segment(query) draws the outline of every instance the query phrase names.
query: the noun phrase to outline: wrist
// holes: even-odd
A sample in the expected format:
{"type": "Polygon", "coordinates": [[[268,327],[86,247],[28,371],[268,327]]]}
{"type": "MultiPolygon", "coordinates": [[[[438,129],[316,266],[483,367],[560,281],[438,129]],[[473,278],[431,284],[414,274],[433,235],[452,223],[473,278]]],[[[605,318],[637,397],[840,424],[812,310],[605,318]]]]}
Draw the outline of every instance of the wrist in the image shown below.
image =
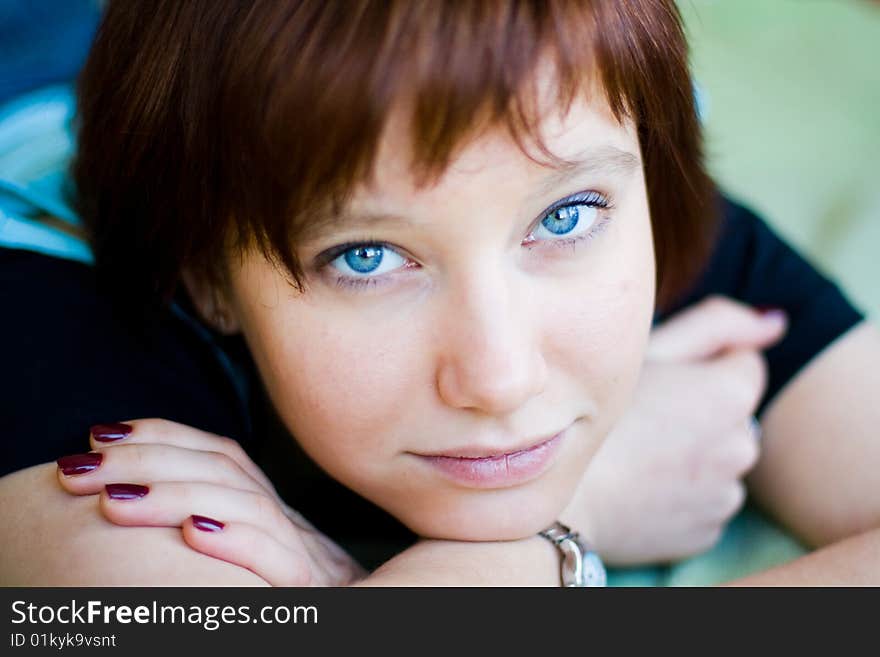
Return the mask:
{"type": "Polygon", "coordinates": [[[421,541],[392,559],[359,584],[368,586],[549,586],[559,586],[559,555],[557,549],[550,543],[538,535],[514,541],[482,542],[463,542],[428,539],[421,541]]]}

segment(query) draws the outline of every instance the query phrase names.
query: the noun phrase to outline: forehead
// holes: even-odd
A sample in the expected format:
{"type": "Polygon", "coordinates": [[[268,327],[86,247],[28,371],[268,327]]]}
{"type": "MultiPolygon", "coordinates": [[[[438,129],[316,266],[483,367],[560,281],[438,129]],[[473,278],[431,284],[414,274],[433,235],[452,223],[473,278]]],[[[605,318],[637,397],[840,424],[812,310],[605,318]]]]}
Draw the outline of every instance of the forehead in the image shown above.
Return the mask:
{"type": "Polygon", "coordinates": [[[620,119],[611,111],[598,75],[590,75],[570,102],[564,105],[553,64],[544,61],[526,89],[526,99],[534,104],[526,110],[538,118],[517,140],[504,120],[478,122],[471,132],[460,139],[450,161],[435,178],[425,182],[417,172],[417,144],[411,137],[414,118],[412,103],[405,99],[394,105],[385,122],[368,175],[349,188],[341,201],[309,213],[307,220],[299,224],[298,240],[301,245],[329,239],[341,230],[368,229],[379,221],[409,222],[420,209],[445,207],[454,199],[466,196],[478,203],[508,192],[522,200],[541,197],[564,186],[567,181],[587,172],[630,173],[642,166],[636,125],[626,116],[620,119]]]}
{"type": "Polygon", "coordinates": [[[533,138],[528,137],[518,143],[504,126],[496,126],[476,132],[475,136],[464,143],[439,179],[427,185],[420,185],[413,173],[413,150],[408,131],[408,117],[403,110],[394,111],[381,138],[371,179],[359,184],[352,195],[348,208],[352,210],[376,204],[392,198],[413,200],[433,193],[447,194],[464,181],[491,173],[494,178],[512,177],[523,182],[552,183],[574,170],[600,170],[612,172],[630,169],[641,164],[637,131],[630,120],[617,121],[601,93],[592,93],[589,97],[579,96],[565,109],[548,104],[541,108],[541,117],[533,138]]]}

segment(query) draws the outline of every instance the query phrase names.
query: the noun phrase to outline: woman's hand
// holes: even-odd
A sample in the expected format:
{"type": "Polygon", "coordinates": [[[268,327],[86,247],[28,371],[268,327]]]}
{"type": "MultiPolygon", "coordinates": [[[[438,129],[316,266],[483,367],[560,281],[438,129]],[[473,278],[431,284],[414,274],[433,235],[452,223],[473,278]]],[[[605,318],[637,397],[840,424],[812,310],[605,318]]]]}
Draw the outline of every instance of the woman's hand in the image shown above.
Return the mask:
{"type": "Polygon", "coordinates": [[[326,586],[345,585],[364,574],[358,565],[337,546],[281,501],[271,484],[237,442],[165,420],[149,419],[95,429],[90,437],[92,453],[59,458],[58,479],[64,489],[75,495],[100,494],[99,511],[113,524],[130,526],[181,527],[184,541],[198,552],[247,568],[273,585],[326,586]]]}
{"type": "Polygon", "coordinates": [[[739,510],[747,494],[742,479],[759,457],[759,440],[750,421],[766,386],[765,365],[760,351],[779,340],[785,331],[785,319],[761,314],[734,301],[715,296],[685,310],[658,326],[652,333],[641,377],[631,406],[599,449],[562,520],[581,530],[607,562],[619,565],[665,562],[697,554],[711,547],[719,538],[728,520],[739,510]]]}

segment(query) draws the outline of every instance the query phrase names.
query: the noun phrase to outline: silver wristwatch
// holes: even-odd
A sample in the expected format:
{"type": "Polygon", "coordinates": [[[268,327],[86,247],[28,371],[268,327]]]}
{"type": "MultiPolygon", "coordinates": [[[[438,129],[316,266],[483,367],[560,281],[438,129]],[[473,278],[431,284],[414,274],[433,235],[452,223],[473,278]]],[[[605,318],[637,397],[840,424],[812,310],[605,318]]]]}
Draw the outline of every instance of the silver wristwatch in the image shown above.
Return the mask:
{"type": "Polygon", "coordinates": [[[549,528],[538,534],[553,543],[560,551],[562,556],[561,569],[561,581],[563,587],[606,587],[607,578],[604,566],[600,558],[578,534],[566,526],[557,521],[549,528]]]}

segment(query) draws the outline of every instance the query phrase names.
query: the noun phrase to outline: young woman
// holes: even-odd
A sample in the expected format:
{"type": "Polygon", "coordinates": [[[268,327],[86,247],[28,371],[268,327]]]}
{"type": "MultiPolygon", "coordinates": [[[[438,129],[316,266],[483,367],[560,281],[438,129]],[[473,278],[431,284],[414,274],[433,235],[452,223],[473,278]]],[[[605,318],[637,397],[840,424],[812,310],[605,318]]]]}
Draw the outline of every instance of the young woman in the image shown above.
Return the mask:
{"type": "MultiPolygon", "coordinates": [[[[393,515],[423,539],[367,578],[365,583],[559,583],[559,565],[551,545],[536,534],[560,519],[579,518],[581,486],[602,443],[640,398],[636,388],[670,360],[718,356],[718,346],[681,345],[682,328],[648,342],[654,319],[692,302],[715,245],[762,228],[742,212],[719,225],[719,203],[704,171],[680,24],[670,1],[551,3],[255,3],[246,10],[221,3],[159,3],[149,14],[133,3],[111,3],[80,84],[79,148],[74,169],[79,208],[91,237],[100,282],[134,323],[148,323],[182,286],[200,319],[220,334],[242,334],[276,413],[304,451],[329,475],[393,515]]],[[[67,501],[89,519],[68,554],[77,577],[106,582],[157,581],[185,571],[192,580],[246,581],[251,572],[270,583],[338,583],[353,580],[358,570],[279,501],[263,475],[231,441],[159,420],[92,428],[92,453],[60,460],[58,477],[66,491],[101,495],[101,509],[114,523],[140,527],[119,555],[120,529],[96,523],[90,498],[67,501]],[[189,547],[249,570],[208,566],[174,538],[179,526],[189,547]],[[168,558],[154,559],[159,544],[168,558]]],[[[767,582],[877,578],[877,565],[863,554],[877,547],[880,500],[871,495],[871,462],[880,450],[874,439],[876,374],[854,371],[854,363],[880,360],[878,334],[852,310],[838,313],[833,331],[847,336],[789,384],[764,417],[767,449],[754,475],[754,493],[779,519],[814,544],[840,543],[768,575],[767,582]],[[840,410],[841,381],[854,391],[846,411],[840,410]],[[836,452],[829,456],[823,438],[834,427],[836,452]]],[[[747,340],[724,345],[746,379],[760,378],[761,361],[743,346],[765,347],[781,337],[782,325],[771,321],[747,340]]],[[[739,440],[722,460],[730,484],[755,461],[755,444],[739,440]]],[[[723,400],[739,411],[758,403],[753,386],[739,385],[723,400]]],[[[808,302],[770,294],[763,303],[782,304],[822,327],[808,302]]],[[[728,484],[713,505],[728,514],[742,503],[742,488],[728,484]]],[[[769,373],[774,394],[794,376],[790,360],[769,373]]],[[[710,307],[716,319],[744,312],[716,300],[710,307]]],[[[638,461],[637,445],[626,442],[621,463],[638,461]]],[[[46,469],[27,474],[48,492],[46,469]]],[[[12,478],[6,492],[19,495],[25,480],[12,478]]],[[[812,291],[834,289],[814,277],[812,291]]]]}

